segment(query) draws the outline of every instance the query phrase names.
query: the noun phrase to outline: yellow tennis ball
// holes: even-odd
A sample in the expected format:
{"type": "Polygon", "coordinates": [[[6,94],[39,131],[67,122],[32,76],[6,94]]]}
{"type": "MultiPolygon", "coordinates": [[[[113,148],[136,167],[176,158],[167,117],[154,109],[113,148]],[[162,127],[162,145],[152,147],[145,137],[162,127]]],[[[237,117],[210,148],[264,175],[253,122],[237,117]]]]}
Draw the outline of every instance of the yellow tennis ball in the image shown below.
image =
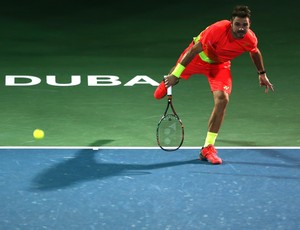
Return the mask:
{"type": "Polygon", "coordinates": [[[35,129],[33,133],[33,137],[36,139],[43,139],[44,137],[44,131],[40,129],[35,129]]]}

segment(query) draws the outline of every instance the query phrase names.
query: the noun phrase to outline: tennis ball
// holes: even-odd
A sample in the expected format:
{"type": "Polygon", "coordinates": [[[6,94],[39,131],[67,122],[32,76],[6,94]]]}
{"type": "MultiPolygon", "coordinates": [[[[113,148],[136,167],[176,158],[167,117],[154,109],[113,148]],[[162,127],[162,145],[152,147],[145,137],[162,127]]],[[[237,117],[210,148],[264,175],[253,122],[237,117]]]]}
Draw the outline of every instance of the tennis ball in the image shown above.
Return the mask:
{"type": "Polygon", "coordinates": [[[33,137],[36,139],[43,139],[44,137],[44,131],[40,129],[35,129],[33,133],[33,137]]]}

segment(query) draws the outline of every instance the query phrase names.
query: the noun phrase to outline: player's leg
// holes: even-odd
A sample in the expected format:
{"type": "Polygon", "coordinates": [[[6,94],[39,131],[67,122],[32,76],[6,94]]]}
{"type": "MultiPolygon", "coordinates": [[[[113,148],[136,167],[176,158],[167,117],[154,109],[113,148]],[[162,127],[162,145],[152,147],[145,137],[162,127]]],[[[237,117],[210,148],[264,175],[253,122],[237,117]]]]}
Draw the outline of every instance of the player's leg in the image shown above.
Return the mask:
{"type": "MultiPolygon", "coordinates": [[[[223,91],[214,91],[213,94],[214,103],[214,107],[209,120],[208,125],[208,131],[212,133],[218,133],[219,131],[224,118],[227,105],[229,101],[229,94],[223,91]]],[[[211,144],[215,144],[213,143],[208,143],[211,144]]]]}
{"type": "Polygon", "coordinates": [[[217,136],[221,126],[224,119],[226,108],[229,101],[229,94],[223,91],[213,91],[214,105],[214,107],[209,120],[208,125],[208,130],[204,146],[201,151],[200,155],[200,159],[203,160],[207,160],[213,164],[219,164],[223,163],[221,158],[217,156],[217,152],[214,146],[217,136]]]}
{"type": "Polygon", "coordinates": [[[208,130],[204,146],[201,151],[200,156],[200,160],[207,160],[214,164],[221,164],[222,160],[217,156],[217,152],[214,146],[219,131],[223,122],[226,110],[229,100],[229,96],[231,92],[232,83],[230,70],[226,68],[220,70],[212,71],[210,76],[208,78],[211,89],[213,94],[214,104],[213,110],[209,119],[208,124],[208,130]]]}

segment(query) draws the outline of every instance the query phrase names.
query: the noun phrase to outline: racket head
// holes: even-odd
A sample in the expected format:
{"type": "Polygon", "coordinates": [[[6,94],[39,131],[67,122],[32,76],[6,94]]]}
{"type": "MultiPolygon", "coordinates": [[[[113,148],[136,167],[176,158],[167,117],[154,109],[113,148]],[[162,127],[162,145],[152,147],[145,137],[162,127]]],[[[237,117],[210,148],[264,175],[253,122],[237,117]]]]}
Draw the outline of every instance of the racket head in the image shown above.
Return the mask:
{"type": "Polygon", "coordinates": [[[180,148],[184,140],[184,127],[181,120],[180,121],[179,117],[174,114],[165,114],[161,119],[158,124],[157,129],[157,142],[159,146],[162,150],[169,151],[174,151],[180,148]]]}

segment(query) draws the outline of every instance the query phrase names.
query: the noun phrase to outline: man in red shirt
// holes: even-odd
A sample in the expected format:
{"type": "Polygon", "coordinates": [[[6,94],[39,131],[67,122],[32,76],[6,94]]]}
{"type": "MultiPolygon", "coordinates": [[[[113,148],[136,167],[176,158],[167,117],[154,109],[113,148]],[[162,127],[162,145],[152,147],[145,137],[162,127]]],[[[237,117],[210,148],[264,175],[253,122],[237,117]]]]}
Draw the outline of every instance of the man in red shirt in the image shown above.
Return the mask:
{"type": "Polygon", "coordinates": [[[175,85],[180,78],[187,79],[194,74],[202,74],[207,77],[213,95],[214,103],[214,107],[208,123],[208,130],[204,146],[201,150],[199,158],[202,160],[206,160],[213,164],[222,164],[222,159],[217,156],[217,152],[214,146],[218,133],[224,118],[226,107],[229,101],[229,97],[231,93],[232,85],[232,80],[230,66],[230,61],[245,52],[249,52],[251,58],[257,70],[260,85],[266,88],[266,94],[270,88],[274,92],[273,86],[267,78],[261,53],[257,46],[257,39],[254,33],[250,28],[250,14],[251,12],[247,6],[236,6],[233,10],[230,21],[226,20],[219,21],[209,26],[196,37],[193,40],[180,56],[176,65],[172,68],[171,72],[160,84],[154,92],[154,97],[159,100],[166,95],[167,87],[175,85]]]}

